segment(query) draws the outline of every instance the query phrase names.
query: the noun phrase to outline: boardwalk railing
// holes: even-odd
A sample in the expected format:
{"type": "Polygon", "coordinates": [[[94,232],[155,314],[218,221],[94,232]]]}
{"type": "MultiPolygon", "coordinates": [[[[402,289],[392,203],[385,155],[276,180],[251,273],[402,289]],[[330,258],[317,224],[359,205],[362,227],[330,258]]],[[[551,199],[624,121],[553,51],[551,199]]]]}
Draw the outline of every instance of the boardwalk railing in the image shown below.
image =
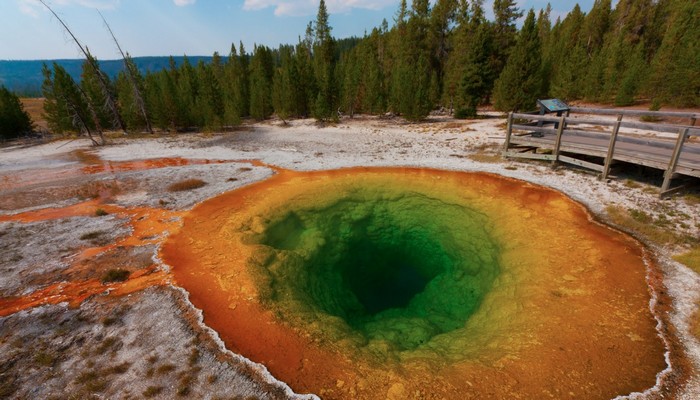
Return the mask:
{"type": "Polygon", "coordinates": [[[677,189],[670,189],[671,180],[680,175],[700,177],[700,127],[694,127],[700,113],[667,112],[634,110],[598,109],[572,107],[568,115],[557,116],[528,113],[509,113],[503,155],[507,157],[548,160],[554,164],[563,162],[598,171],[602,179],[606,179],[615,160],[664,170],[664,179],[661,189],[662,196],[677,189]],[[645,116],[655,118],[671,118],[688,120],[688,125],[627,121],[623,121],[624,116],[645,116]],[[617,116],[616,119],[604,118],[605,115],[617,116]]]}

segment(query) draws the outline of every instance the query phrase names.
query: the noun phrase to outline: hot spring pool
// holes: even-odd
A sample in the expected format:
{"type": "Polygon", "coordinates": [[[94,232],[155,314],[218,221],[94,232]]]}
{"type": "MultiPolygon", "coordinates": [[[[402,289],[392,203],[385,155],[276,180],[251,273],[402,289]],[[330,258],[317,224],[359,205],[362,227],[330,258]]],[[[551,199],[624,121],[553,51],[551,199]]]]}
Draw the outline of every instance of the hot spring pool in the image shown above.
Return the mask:
{"type": "Polygon", "coordinates": [[[190,292],[192,304],[204,311],[205,323],[216,330],[229,348],[263,365],[298,392],[313,392],[324,398],[543,398],[609,398],[654,386],[656,374],[665,368],[664,347],[655,330],[656,322],[649,308],[650,295],[643,249],[635,240],[591,220],[585,208],[553,190],[493,175],[406,168],[353,169],[311,172],[282,171],[268,179],[199,204],[186,216],[182,229],[166,242],[161,252],[179,284],[190,292]]]}

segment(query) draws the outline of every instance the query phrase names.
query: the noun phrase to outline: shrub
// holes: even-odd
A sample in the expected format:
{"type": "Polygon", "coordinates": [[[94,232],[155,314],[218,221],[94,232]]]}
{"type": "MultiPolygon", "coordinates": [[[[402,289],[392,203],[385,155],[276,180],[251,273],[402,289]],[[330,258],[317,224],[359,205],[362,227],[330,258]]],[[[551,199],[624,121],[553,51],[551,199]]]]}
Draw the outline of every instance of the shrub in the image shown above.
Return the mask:
{"type": "Polygon", "coordinates": [[[163,387],[150,386],[143,392],[143,396],[147,398],[151,398],[154,397],[162,392],[163,388],[163,387]]]}
{"type": "Polygon", "coordinates": [[[0,139],[12,139],[20,136],[33,130],[31,119],[24,109],[18,97],[3,86],[0,86],[0,139]]]}
{"type": "Polygon", "coordinates": [[[108,212],[101,208],[97,208],[95,212],[95,215],[98,216],[103,216],[108,215],[108,212]]]}
{"type": "Polygon", "coordinates": [[[81,235],[79,239],[88,241],[96,239],[103,235],[106,232],[100,231],[94,231],[81,235]]]}
{"type": "Polygon", "coordinates": [[[165,364],[160,366],[156,369],[156,373],[160,375],[167,374],[175,370],[176,369],[175,365],[171,364],[165,364]]]}
{"type": "Polygon", "coordinates": [[[104,283],[118,282],[122,282],[128,279],[130,272],[126,270],[122,269],[111,269],[102,276],[101,281],[104,285],[104,283]]]}
{"type": "Polygon", "coordinates": [[[205,186],[207,183],[199,179],[189,179],[174,183],[168,186],[167,190],[171,192],[184,191],[196,189],[205,186]]]}

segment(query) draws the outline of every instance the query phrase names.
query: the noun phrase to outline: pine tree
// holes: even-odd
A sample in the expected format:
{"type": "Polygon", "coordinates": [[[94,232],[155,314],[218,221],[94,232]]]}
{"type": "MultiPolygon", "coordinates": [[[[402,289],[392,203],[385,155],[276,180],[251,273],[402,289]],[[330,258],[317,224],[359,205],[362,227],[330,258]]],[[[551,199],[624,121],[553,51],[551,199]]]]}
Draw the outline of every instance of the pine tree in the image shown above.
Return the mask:
{"type": "Polygon", "coordinates": [[[224,120],[226,125],[236,125],[240,123],[241,119],[249,115],[250,100],[248,56],[242,43],[240,43],[240,54],[232,43],[228,59],[223,68],[223,77],[221,82],[221,86],[223,91],[224,111],[224,120]]]}
{"type": "Polygon", "coordinates": [[[385,77],[383,65],[383,59],[385,55],[385,37],[380,30],[375,28],[369,37],[363,43],[362,51],[360,56],[364,61],[361,76],[364,90],[363,103],[363,111],[378,114],[386,111],[386,98],[387,98],[385,77]]]}
{"type": "Polygon", "coordinates": [[[320,0],[317,17],[315,25],[314,55],[314,66],[316,82],[318,89],[314,109],[314,115],[317,120],[327,120],[338,116],[334,112],[337,107],[336,88],[336,83],[334,75],[335,65],[335,41],[331,35],[331,28],[328,22],[328,14],[324,0],[320,0]]]}
{"type": "Polygon", "coordinates": [[[49,108],[45,110],[50,128],[54,129],[58,133],[73,129],[74,128],[77,132],[86,133],[95,145],[101,145],[105,143],[96,109],[82,89],[65,70],[65,69],[58,64],[54,62],[52,78],[47,80],[45,74],[45,82],[50,95],[55,101],[56,108],[52,108],[49,102],[49,108]],[[99,141],[94,139],[93,134],[96,133],[99,135],[99,141]],[[57,115],[48,115],[53,111],[58,111],[57,115]]]}
{"type": "Polygon", "coordinates": [[[605,35],[608,31],[610,26],[611,10],[611,0],[595,0],[591,11],[586,15],[582,35],[582,40],[585,41],[585,45],[589,58],[591,58],[600,51],[603,45],[605,35]]]}
{"type": "Polygon", "coordinates": [[[269,117],[273,111],[271,95],[272,91],[272,86],[273,64],[271,52],[266,46],[255,46],[250,66],[250,115],[257,120],[263,120],[269,117]]]}
{"type": "Polygon", "coordinates": [[[353,117],[355,113],[362,111],[362,76],[361,65],[358,54],[362,49],[359,45],[341,56],[341,60],[339,64],[340,73],[336,75],[343,77],[342,88],[342,100],[341,105],[347,114],[353,117]]]}
{"type": "Polygon", "coordinates": [[[603,101],[614,101],[619,104],[629,104],[636,95],[640,87],[633,79],[640,79],[648,74],[646,61],[648,57],[644,34],[650,23],[653,12],[653,5],[651,0],[620,0],[611,15],[610,30],[605,37],[601,53],[604,64],[602,90],[599,97],[603,101]],[[624,82],[625,88],[621,87],[624,82]]]}
{"type": "Polygon", "coordinates": [[[305,40],[300,40],[296,47],[294,62],[298,76],[295,93],[295,114],[299,117],[307,117],[311,115],[312,105],[312,99],[315,99],[316,88],[313,70],[312,55],[312,48],[310,43],[305,40]]]}
{"type": "Polygon", "coordinates": [[[635,98],[641,87],[641,82],[646,81],[646,77],[648,72],[646,63],[644,59],[644,43],[640,42],[635,48],[628,53],[628,57],[626,61],[626,67],[622,75],[622,79],[619,85],[614,101],[615,106],[628,106],[634,104],[635,98]]]}
{"type": "Polygon", "coordinates": [[[488,67],[493,48],[493,40],[491,30],[484,16],[481,1],[473,1],[472,6],[471,19],[465,23],[465,27],[459,32],[457,50],[462,56],[457,60],[460,66],[455,99],[455,116],[459,118],[472,118],[477,116],[477,106],[483,102],[488,95],[492,86],[491,72],[488,67]]]}
{"type": "Polygon", "coordinates": [[[129,78],[126,72],[122,71],[117,76],[114,82],[115,92],[119,102],[119,107],[120,113],[129,131],[144,128],[145,123],[137,105],[137,102],[134,96],[134,92],[129,78]]]}
{"type": "Polygon", "coordinates": [[[249,57],[242,42],[239,42],[239,49],[238,53],[239,57],[239,67],[237,71],[237,83],[235,87],[240,91],[238,97],[241,102],[239,108],[242,112],[241,117],[245,117],[249,116],[251,95],[250,90],[250,68],[249,57]]]}
{"type": "Polygon", "coordinates": [[[495,76],[499,77],[505,66],[513,46],[516,42],[517,31],[515,23],[524,13],[518,8],[515,0],[494,0],[493,5],[493,9],[495,17],[493,38],[494,36],[494,53],[492,58],[491,67],[495,76]]]}
{"type": "Polygon", "coordinates": [[[431,98],[436,90],[431,90],[431,82],[434,82],[431,65],[431,55],[428,32],[430,19],[430,9],[428,0],[413,0],[408,20],[405,19],[406,11],[406,5],[403,1],[397,15],[397,24],[392,32],[392,50],[391,81],[391,109],[409,120],[419,120],[426,117],[434,105],[431,98]]]}
{"type": "Polygon", "coordinates": [[[589,64],[584,27],[584,21],[585,15],[577,4],[563,21],[554,28],[552,43],[547,55],[548,68],[551,63],[551,69],[548,74],[551,78],[550,92],[552,96],[568,100],[580,99],[583,95],[582,90],[586,71],[589,64]]]}
{"type": "Polygon", "coordinates": [[[272,100],[275,112],[279,118],[285,122],[291,116],[295,114],[297,101],[297,91],[299,90],[298,79],[298,74],[296,70],[294,54],[294,50],[292,46],[280,46],[279,50],[280,64],[275,70],[273,81],[272,100]]]}
{"type": "Polygon", "coordinates": [[[45,98],[43,107],[44,109],[43,116],[47,123],[50,130],[58,134],[70,131],[73,127],[69,111],[68,111],[66,102],[62,100],[62,95],[60,92],[60,88],[56,86],[52,69],[44,63],[42,66],[42,74],[44,78],[42,85],[42,96],[45,98]]]}
{"type": "Polygon", "coordinates": [[[458,5],[458,0],[438,0],[431,11],[428,43],[432,56],[431,67],[434,78],[431,78],[431,102],[436,105],[441,99],[448,59],[452,50],[451,43],[457,15],[458,5]]]}
{"type": "Polygon", "coordinates": [[[178,69],[176,84],[177,86],[177,97],[179,105],[180,122],[179,126],[183,128],[202,126],[203,122],[202,118],[201,111],[197,106],[196,100],[199,95],[199,87],[196,72],[194,68],[189,61],[188,57],[184,56],[182,64],[178,69]]]}
{"type": "Polygon", "coordinates": [[[169,58],[169,68],[156,74],[151,74],[147,75],[146,80],[147,95],[146,99],[149,109],[154,110],[154,119],[158,127],[164,130],[175,130],[185,125],[184,119],[181,113],[182,106],[178,91],[179,70],[173,58],[169,58]]]}
{"type": "Polygon", "coordinates": [[[659,102],[676,106],[691,107],[700,106],[700,31],[698,23],[700,19],[700,3],[692,1],[673,0],[669,6],[670,13],[668,18],[667,27],[663,40],[652,62],[651,67],[650,91],[659,102]]]}
{"type": "MultiPolygon", "coordinates": [[[[95,109],[99,123],[98,125],[106,129],[120,129],[120,122],[115,119],[111,109],[110,109],[108,96],[115,97],[112,91],[111,83],[108,77],[99,69],[94,69],[92,63],[98,62],[93,59],[83,61],[80,85],[87,96],[86,100],[92,104],[95,109]],[[111,93],[106,93],[103,89],[103,84],[107,84],[107,90],[111,93]],[[96,74],[101,74],[101,77],[96,74]]],[[[93,129],[98,128],[92,121],[89,126],[93,129]]]]}
{"type": "Polygon", "coordinates": [[[85,100],[81,95],[76,83],[63,67],[54,62],[53,65],[53,78],[48,85],[45,79],[45,86],[51,86],[45,94],[56,101],[47,102],[48,109],[45,109],[46,116],[49,128],[57,133],[61,133],[74,130],[88,132],[93,124],[90,117],[85,100]],[[57,108],[52,108],[53,102],[57,108]]]}
{"type": "Polygon", "coordinates": [[[396,113],[400,113],[407,108],[409,85],[409,73],[407,65],[410,63],[410,55],[406,44],[408,31],[407,25],[407,17],[408,13],[406,0],[402,0],[395,19],[395,24],[390,33],[390,56],[387,62],[386,68],[388,72],[387,79],[390,82],[389,87],[390,93],[389,106],[392,111],[396,113]]]}
{"type": "Polygon", "coordinates": [[[12,139],[20,136],[33,130],[33,125],[31,119],[24,109],[22,104],[17,96],[0,84],[0,139],[12,139]]]}
{"type": "Polygon", "coordinates": [[[530,109],[534,108],[542,88],[541,63],[541,53],[539,35],[537,29],[534,10],[531,9],[527,15],[512,52],[502,73],[496,82],[493,95],[495,108],[502,111],[530,109]]]}
{"type": "Polygon", "coordinates": [[[223,126],[224,112],[224,103],[221,86],[221,78],[223,74],[223,67],[221,63],[221,58],[218,53],[214,53],[211,61],[208,65],[202,61],[199,62],[196,69],[198,91],[196,99],[196,105],[200,115],[199,126],[209,129],[218,129],[223,126]]]}

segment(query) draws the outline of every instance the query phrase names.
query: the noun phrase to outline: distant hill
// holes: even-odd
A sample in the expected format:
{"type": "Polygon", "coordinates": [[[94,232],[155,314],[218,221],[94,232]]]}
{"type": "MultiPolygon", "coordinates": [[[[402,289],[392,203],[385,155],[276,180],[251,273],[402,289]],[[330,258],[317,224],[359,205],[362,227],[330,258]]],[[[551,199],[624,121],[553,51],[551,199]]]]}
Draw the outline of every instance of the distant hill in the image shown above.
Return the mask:
{"type": "MultiPolygon", "coordinates": [[[[84,59],[65,59],[63,60],[0,60],[0,84],[23,97],[40,97],[43,78],[41,71],[44,63],[50,66],[55,62],[64,67],[74,79],[79,80],[84,59]]],[[[155,57],[135,57],[134,61],[142,73],[149,71],[159,71],[169,67],[169,56],[157,56],[155,57]]],[[[124,68],[122,60],[107,60],[99,62],[101,69],[113,79],[124,68]]],[[[192,65],[196,65],[199,61],[210,62],[212,57],[208,56],[186,56],[192,65]]],[[[178,66],[183,62],[184,56],[172,57],[178,66]]]]}

